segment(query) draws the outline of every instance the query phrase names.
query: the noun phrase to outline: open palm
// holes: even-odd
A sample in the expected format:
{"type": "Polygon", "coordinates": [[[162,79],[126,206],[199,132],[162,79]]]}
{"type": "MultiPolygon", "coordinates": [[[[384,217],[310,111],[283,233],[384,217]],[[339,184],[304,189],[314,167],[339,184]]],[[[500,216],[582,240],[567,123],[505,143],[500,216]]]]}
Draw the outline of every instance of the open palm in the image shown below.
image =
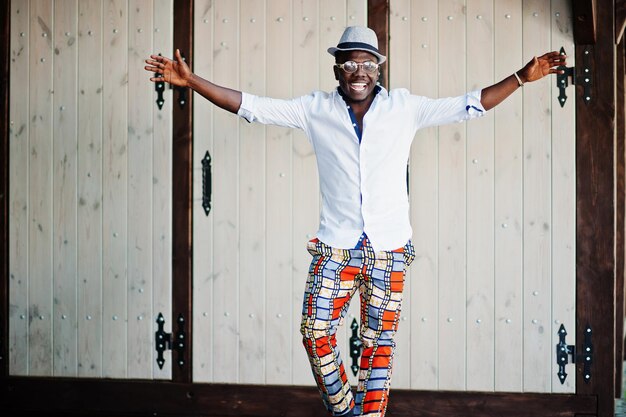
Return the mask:
{"type": "Polygon", "coordinates": [[[535,57],[525,65],[519,73],[520,77],[526,82],[530,82],[538,80],[549,74],[561,74],[565,71],[557,67],[566,66],[566,55],[562,55],[556,51],[552,52],[549,52],[539,57],[535,57]]]}

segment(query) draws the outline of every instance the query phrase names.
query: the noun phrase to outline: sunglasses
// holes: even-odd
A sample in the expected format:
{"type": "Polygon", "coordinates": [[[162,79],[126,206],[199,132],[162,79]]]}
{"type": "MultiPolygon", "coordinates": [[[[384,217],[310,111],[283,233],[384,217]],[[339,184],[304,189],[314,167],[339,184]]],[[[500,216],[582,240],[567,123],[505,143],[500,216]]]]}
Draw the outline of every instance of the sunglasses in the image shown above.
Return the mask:
{"type": "Polygon", "coordinates": [[[366,73],[374,73],[378,70],[379,64],[372,61],[366,61],[362,63],[357,63],[353,61],[347,61],[342,64],[335,64],[335,67],[339,68],[348,73],[353,73],[357,71],[360,65],[366,73]]]}

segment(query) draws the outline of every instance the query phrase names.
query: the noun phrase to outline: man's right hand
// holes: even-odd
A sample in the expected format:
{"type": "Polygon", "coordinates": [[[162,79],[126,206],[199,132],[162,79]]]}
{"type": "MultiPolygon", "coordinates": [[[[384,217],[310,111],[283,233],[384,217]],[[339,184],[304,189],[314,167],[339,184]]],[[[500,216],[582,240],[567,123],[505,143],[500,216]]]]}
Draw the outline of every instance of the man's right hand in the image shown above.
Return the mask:
{"type": "Polygon", "coordinates": [[[159,55],[150,55],[150,59],[144,61],[148,64],[145,69],[161,76],[155,76],[150,78],[150,81],[155,82],[160,82],[164,81],[176,86],[185,87],[189,87],[189,80],[192,75],[190,68],[182,58],[179,49],[176,49],[175,56],[175,61],[159,55]]]}

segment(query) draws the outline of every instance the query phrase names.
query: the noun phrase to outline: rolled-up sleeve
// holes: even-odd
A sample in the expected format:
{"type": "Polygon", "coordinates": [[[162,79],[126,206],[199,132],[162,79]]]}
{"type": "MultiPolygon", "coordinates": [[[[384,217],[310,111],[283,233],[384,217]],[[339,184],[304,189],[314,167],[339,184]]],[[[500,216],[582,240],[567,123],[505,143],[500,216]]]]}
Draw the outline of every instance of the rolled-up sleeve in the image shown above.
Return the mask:
{"type": "Polygon", "coordinates": [[[305,129],[306,123],[306,106],[307,96],[297,98],[289,100],[277,99],[266,97],[257,96],[243,92],[241,105],[237,114],[249,122],[255,122],[293,128],[305,129]]]}
{"type": "Polygon", "coordinates": [[[435,99],[423,97],[417,97],[417,121],[419,128],[448,124],[455,122],[460,122],[483,116],[486,112],[481,103],[481,90],[475,90],[461,96],[435,99]]]}

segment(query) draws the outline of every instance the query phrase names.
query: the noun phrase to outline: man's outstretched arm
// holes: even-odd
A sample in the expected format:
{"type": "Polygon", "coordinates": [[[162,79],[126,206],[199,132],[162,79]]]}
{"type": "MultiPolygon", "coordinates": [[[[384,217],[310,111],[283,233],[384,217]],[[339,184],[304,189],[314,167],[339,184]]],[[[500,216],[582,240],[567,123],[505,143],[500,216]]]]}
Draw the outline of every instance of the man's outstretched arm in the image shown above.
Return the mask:
{"type": "Polygon", "coordinates": [[[238,91],[223,87],[217,85],[192,73],[189,67],[182,58],[178,49],[176,49],[174,60],[158,55],[152,55],[146,61],[146,70],[163,76],[154,76],[149,79],[153,82],[159,82],[164,81],[176,86],[183,87],[188,87],[195,91],[216,105],[233,113],[237,113],[240,107],[242,99],[242,93],[238,91]]]}
{"type": "MultiPolygon", "coordinates": [[[[538,80],[549,74],[562,74],[564,70],[560,70],[556,67],[566,66],[566,55],[562,55],[558,52],[554,51],[545,54],[539,57],[535,57],[530,61],[520,70],[516,72],[522,83],[530,82],[538,80]]],[[[511,94],[519,87],[519,82],[513,73],[512,75],[495,84],[483,89],[481,93],[481,103],[487,111],[499,104],[511,94]]]]}

